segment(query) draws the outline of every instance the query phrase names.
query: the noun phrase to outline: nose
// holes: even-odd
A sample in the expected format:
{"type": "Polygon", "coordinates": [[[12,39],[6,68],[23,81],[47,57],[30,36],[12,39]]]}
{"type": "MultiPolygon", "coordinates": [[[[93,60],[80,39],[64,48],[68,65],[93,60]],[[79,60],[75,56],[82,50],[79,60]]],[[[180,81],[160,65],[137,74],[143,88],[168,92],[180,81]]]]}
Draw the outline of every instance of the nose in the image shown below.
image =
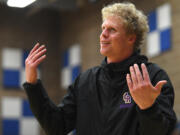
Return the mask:
{"type": "Polygon", "coordinates": [[[101,33],[100,38],[103,38],[101,37],[106,38],[107,38],[109,34],[108,33],[107,29],[103,29],[101,33]]]}

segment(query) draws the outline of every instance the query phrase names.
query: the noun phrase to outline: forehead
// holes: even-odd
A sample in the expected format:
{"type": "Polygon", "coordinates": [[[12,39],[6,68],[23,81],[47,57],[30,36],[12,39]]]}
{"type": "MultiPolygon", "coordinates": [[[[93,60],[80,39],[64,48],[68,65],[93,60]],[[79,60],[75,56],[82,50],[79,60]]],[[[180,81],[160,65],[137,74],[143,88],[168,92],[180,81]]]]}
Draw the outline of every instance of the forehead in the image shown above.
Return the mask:
{"type": "Polygon", "coordinates": [[[102,27],[108,26],[115,27],[119,28],[117,27],[123,27],[123,22],[121,18],[117,16],[111,16],[107,17],[104,21],[103,20],[102,27]]]}

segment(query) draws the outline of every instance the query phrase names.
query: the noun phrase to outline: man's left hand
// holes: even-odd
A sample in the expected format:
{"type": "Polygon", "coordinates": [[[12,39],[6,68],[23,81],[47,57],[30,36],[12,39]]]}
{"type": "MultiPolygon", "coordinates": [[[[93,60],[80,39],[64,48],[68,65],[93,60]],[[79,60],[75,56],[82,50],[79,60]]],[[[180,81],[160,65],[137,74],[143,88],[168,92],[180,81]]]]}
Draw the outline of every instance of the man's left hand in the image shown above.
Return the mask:
{"type": "Polygon", "coordinates": [[[126,78],[127,82],[130,92],[131,95],[136,104],[140,107],[139,108],[143,110],[148,108],[152,106],[154,103],[156,99],[160,94],[162,87],[168,81],[164,80],[160,81],[155,85],[157,86],[153,86],[151,83],[147,69],[145,65],[146,64],[141,64],[142,71],[142,75],[139,68],[137,64],[134,64],[134,66],[131,66],[130,69],[130,74],[127,74],[126,78]]]}

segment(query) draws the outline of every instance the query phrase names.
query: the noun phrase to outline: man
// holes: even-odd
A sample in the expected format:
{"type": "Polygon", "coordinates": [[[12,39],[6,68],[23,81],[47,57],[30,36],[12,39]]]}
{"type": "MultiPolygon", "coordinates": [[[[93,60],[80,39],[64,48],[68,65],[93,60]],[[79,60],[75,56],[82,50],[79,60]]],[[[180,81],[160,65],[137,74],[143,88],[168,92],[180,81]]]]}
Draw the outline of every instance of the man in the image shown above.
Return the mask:
{"type": "Polygon", "coordinates": [[[42,127],[48,135],[64,135],[76,128],[77,135],[169,135],[173,129],[176,121],[176,117],[173,110],[174,98],[174,94],[173,87],[165,71],[160,68],[155,64],[149,63],[147,57],[140,55],[139,50],[140,45],[141,45],[148,30],[147,18],[143,13],[136,9],[134,5],[130,3],[116,3],[102,8],[102,16],[103,20],[102,27],[102,32],[100,36],[100,53],[105,56],[105,59],[100,66],[94,67],[79,75],[73,84],[69,87],[68,92],[59,106],[54,105],[47,95],[40,80],[37,80],[37,67],[45,58],[46,47],[37,45],[32,50],[26,60],[26,83],[24,84],[30,103],[32,110],[42,127]]]}

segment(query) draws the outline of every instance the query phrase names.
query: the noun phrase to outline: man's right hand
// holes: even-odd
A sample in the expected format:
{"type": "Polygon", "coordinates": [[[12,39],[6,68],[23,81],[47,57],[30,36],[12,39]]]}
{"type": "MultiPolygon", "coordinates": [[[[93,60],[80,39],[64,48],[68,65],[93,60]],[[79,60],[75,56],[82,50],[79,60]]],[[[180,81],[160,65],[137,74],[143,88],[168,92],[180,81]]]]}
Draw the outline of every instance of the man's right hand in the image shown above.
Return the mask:
{"type": "Polygon", "coordinates": [[[26,78],[26,82],[34,84],[37,82],[37,69],[38,65],[46,58],[45,52],[46,54],[46,49],[44,45],[39,46],[41,45],[38,42],[33,48],[29,54],[25,61],[25,70],[26,78]]]}

